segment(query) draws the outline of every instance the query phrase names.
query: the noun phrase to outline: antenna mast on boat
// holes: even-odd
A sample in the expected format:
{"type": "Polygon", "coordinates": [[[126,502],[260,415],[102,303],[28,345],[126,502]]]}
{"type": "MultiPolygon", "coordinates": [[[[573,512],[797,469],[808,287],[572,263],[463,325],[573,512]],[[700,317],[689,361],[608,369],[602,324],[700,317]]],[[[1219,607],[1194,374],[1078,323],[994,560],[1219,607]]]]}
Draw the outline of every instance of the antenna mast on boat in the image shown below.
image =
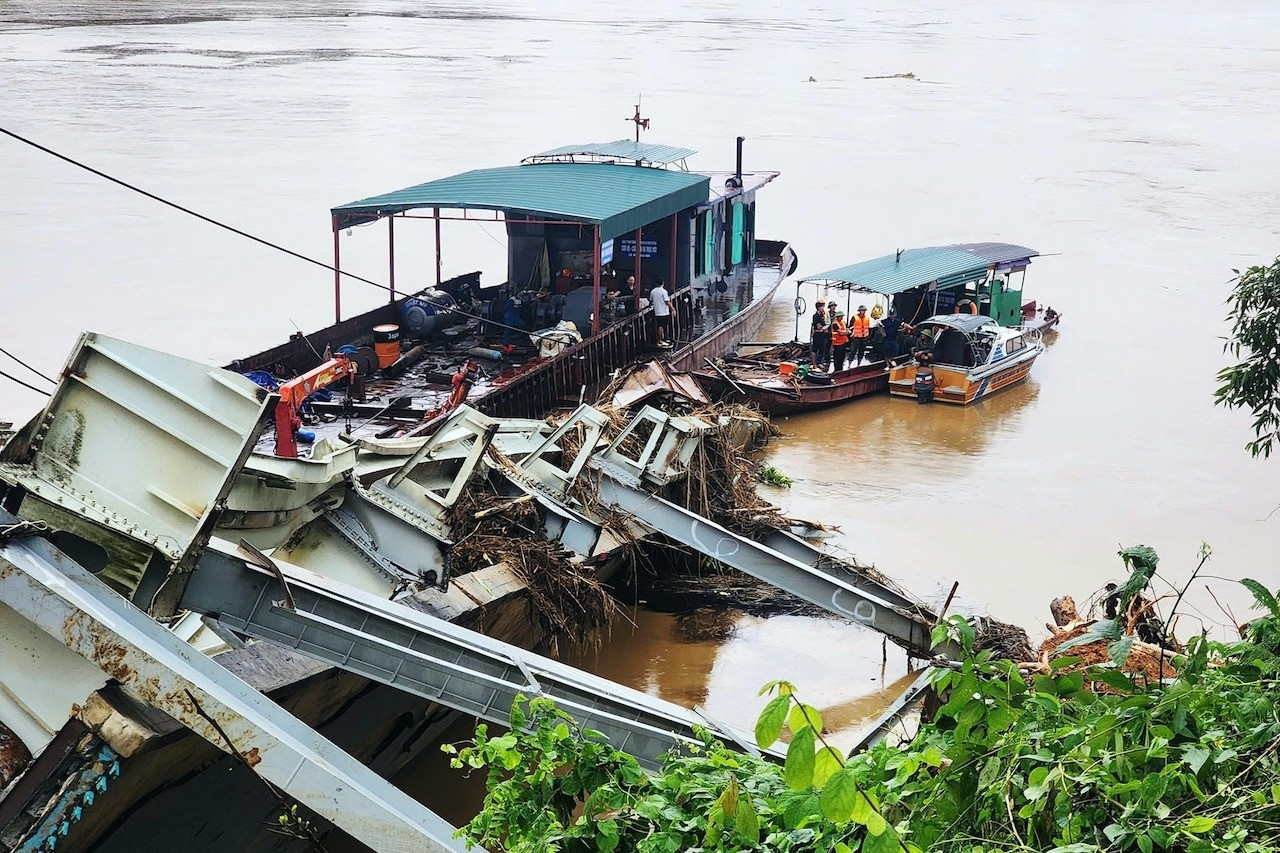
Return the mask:
{"type": "Polygon", "coordinates": [[[633,116],[624,120],[633,122],[635,126],[635,142],[639,143],[640,129],[649,130],[649,118],[642,118],[640,114],[640,102],[642,99],[642,95],[638,95],[635,107],[635,112],[633,116]]]}

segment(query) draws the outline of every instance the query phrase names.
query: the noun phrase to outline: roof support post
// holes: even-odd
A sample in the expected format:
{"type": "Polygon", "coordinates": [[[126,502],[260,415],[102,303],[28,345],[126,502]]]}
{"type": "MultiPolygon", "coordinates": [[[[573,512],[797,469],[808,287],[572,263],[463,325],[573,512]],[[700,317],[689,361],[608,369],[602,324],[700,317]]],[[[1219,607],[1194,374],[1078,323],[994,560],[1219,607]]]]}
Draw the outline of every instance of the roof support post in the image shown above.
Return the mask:
{"type": "Polygon", "coordinates": [[[642,265],[641,249],[642,241],[642,228],[638,228],[635,232],[634,273],[638,287],[643,288],[641,271],[642,265]]]}
{"type": "Polygon", "coordinates": [[[334,277],[334,300],[335,322],[341,322],[341,297],[340,246],[339,242],[340,232],[338,217],[333,215],[332,220],[333,235],[334,277]]]}
{"type": "Polygon", "coordinates": [[[389,284],[390,288],[389,301],[394,302],[396,298],[395,281],[395,251],[394,228],[394,215],[387,217],[388,225],[389,270],[389,284]]]}
{"type": "Polygon", "coordinates": [[[678,230],[678,214],[674,213],[670,216],[671,224],[669,253],[669,275],[668,282],[671,293],[679,289],[676,278],[677,272],[677,252],[678,230]]]}
{"type": "Polygon", "coordinates": [[[441,242],[441,229],[440,208],[433,208],[434,226],[436,284],[438,288],[442,284],[442,279],[441,242]]]}
{"type": "Polygon", "coordinates": [[[593,274],[592,323],[592,334],[598,334],[601,326],[601,302],[600,297],[601,275],[601,227],[597,224],[594,228],[593,274]]]}

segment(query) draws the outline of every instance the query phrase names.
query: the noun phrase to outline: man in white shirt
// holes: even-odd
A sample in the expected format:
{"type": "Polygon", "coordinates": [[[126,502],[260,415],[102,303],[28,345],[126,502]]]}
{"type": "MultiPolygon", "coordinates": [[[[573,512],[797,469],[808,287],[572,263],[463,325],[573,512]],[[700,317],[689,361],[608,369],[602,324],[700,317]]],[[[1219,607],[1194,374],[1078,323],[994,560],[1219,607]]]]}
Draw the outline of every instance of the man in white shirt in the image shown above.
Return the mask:
{"type": "Polygon", "coordinates": [[[657,347],[664,349],[672,348],[672,344],[668,339],[670,335],[671,313],[670,295],[666,289],[663,280],[658,278],[650,293],[650,301],[654,310],[657,334],[657,347]]]}

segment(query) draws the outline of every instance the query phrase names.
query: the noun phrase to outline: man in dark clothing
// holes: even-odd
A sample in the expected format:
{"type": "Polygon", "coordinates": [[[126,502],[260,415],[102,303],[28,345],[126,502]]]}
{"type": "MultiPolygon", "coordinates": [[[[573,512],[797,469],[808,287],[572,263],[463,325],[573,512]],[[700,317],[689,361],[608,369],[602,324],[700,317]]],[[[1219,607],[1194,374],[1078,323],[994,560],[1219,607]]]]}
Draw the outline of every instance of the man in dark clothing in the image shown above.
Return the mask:
{"type": "Polygon", "coordinates": [[[811,360],[814,366],[825,370],[830,360],[831,343],[830,330],[830,319],[826,306],[819,301],[811,318],[811,360]]]}
{"type": "Polygon", "coordinates": [[[901,325],[901,321],[895,310],[890,309],[887,316],[880,324],[883,335],[882,350],[882,356],[886,362],[890,362],[899,354],[899,336],[901,325]]]}

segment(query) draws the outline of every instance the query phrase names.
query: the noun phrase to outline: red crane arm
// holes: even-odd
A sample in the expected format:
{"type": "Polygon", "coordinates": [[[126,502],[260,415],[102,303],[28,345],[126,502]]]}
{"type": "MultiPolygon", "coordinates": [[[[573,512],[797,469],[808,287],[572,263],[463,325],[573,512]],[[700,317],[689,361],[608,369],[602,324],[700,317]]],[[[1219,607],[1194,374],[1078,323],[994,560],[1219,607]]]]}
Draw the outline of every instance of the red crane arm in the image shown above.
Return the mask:
{"type": "Polygon", "coordinates": [[[355,375],[356,365],[346,356],[337,356],[315,368],[281,385],[278,391],[280,398],[275,410],[276,456],[295,459],[299,453],[295,433],[302,426],[298,411],[306,397],[315,391],[329,386],[340,380],[355,375]]]}

